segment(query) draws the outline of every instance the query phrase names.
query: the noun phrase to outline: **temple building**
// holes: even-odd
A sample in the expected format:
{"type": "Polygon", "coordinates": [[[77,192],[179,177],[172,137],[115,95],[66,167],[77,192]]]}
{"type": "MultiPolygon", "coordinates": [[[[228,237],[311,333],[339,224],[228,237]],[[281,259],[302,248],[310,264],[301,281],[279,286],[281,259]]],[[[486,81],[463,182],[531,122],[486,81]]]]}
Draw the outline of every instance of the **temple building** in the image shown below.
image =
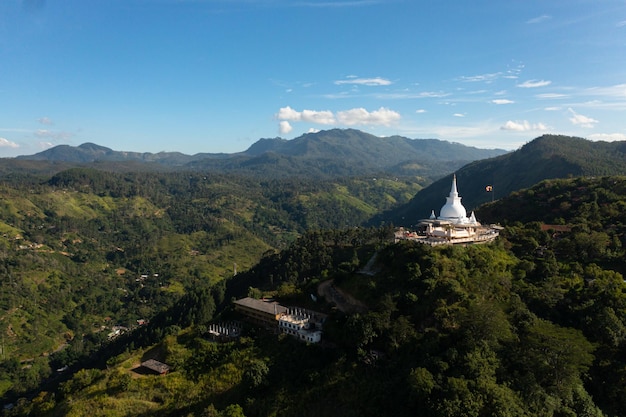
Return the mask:
{"type": "Polygon", "coordinates": [[[417,231],[412,232],[401,229],[395,233],[396,240],[408,239],[431,245],[446,244],[460,244],[482,243],[493,241],[499,234],[500,226],[484,226],[478,222],[473,211],[468,218],[466,209],[462,204],[457,188],[456,176],[454,174],[450,193],[440,211],[439,217],[432,209],[430,217],[419,221],[417,231]]]}
{"type": "Polygon", "coordinates": [[[258,324],[270,329],[276,329],[282,333],[288,334],[302,341],[310,343],[318,343],[321,341],[323,325],[327,317],[325,314],[302,308],[296,307],[285,307],[274,301],[257,300],[250,297],[245,298],[234,301],[234,306],[236,311],[242,314],[245,319],[255,324],[258,324]]]}

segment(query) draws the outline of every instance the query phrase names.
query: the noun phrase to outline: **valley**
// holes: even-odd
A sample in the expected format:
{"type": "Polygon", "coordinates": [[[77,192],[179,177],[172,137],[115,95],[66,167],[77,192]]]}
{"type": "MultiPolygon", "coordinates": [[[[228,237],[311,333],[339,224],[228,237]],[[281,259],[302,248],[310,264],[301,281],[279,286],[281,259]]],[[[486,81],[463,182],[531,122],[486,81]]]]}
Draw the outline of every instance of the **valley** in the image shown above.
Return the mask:
{"type": "MultiPolygon", "coordinates": [[[[80,147],[81,159],[4,161],[0,183],[0,330],[2,334],[0,389],[6,406],[3,415],[218,416],[396,415],[619,416],[626,412],[623,399],[626,338],[626,268],[623,263],[626,240],[626,163],[620,143],[591,143],[578,138],[544,136],[511,153],[463,155],[464,148],[429,149],[434,158],[412,155],[384,157],[383,144],[356,130],[322,132],[291,144],[276,140],[262,140],[244,155],[212,156],[155,167],[153,155],[121,162],[117,153],[93,145],[80,147]],[[464,205],[484,224],[500,224],[499,238],[489,244],[432,246],[392,239],[398,226],[411,227],[444,204],[454,173],[464,205]],[[277,300],[279,304],[327,314],[321,344],[301,342],[244,322],[232,302],[246,297],[277,300]],[[209,337],[212,324],[242,322],[240,337],[218,343],[209,337]],[[134,368],[150,358],[168,365],[166,375],[138,374],[134,368]],[[350,144],[352,160],[337,151],[340,140],[350,144]],[[110,159],[85,160],[85,152],[108,155],[110,159]],[[11,166],[27,162],[38,169],[16,170],[11,166]],[[485,185],[492,185],[498,198],[484,194],[485,185]]],[[[397,144],[422,145],[395,138],[397,144]]]]}

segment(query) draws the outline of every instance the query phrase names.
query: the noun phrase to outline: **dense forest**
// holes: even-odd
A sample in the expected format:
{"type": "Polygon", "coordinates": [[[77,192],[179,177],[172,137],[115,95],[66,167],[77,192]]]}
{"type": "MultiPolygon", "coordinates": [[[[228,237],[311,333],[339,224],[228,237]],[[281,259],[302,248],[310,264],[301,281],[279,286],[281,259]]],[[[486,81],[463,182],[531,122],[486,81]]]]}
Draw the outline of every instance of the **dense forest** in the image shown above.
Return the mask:
{"type": "Polygon", "coordinates": [[[263,255],[286,248],[306,230],[343,228],[360,224],[380,209],[407,201],[424,184],[422,178],[354,178],[323,181],[302,178],[270,180],[241,176],[186,172],[154,173],[115,173],[75,167],[50,176],[18,174],[5,176],[0,185],[0,353],[4,365],[0,377],[0,392],[15,396],[29,391],[60,368],[70,366],[80,358],[96,351],[119,333],[130,331],[171,307],[192,289],[208,288],[257,263],[263,255]]]}
{"type": "MultiPolygon", "coordinates": [[[[480,208],[478,218],[505,226],[498,241],[485,245],[432,247],[408,241],[392,242],[392,227],[365,228],[343,227],[305,231],[277,251],[270,245],[259,261],[233,277],[179,284],[179,296],[160,308],[148,323],[109,342],[102,340],[93,356],[74,346],[79,339],[84,346],[98,333],[91,328],[67,336],[69,347],[28,363],[6,358],[1,364],[6,396],[14,406],[4,415],[215,416],[291,416],[326,415],[349,416],[625,416],[626,285],[624,281],[626,177],[597,177],[546,181],[480,208]],[[322,344],[307,344],[246,324],[241,338],[221,344],[210,341],[206,330],[211,323],[238,319],[230,300],[244,296],[271,297],[286,305],[297,305],[329,314],[322,344]],[[320,284],[330,280],[341,291],[359,300],[366,308],[358,313],[346,313],[330,300],[314,296],[320,284]],[[173,368],[167,376],[141,375],[131,369],[144,358],[157,356],[173,368]],[[67,372],[56,372],[54,367],[73,363],[67,372]]],[[[19,268],[9,250],[5,250],[8,283],[3,283],[3,311],[27,310],[10,302],[16,297],[19,268]]],[[[35,294],[44,294],[44,289],[76,293],[74,281],[44,275],[35,294]],[[55,283],[71,283],[71,289],[55,283]]],[[[130,257],[115,261],[128,269],[141,258],[130,257]]],[[[22,223],[23,233],[43,233],[36,222],[30,229],[22,223]]],[[[68,187],[62,178],[53,179],[47,186],[68,187]]],[[[166,266],[158,255],[147,259],[166,266]]],[[[86,195],[99,195],[94,184],[86,195]]],[[[81,263],[71,255],[56,256],[81,263]]],[[[148,214],[154,207],[139,205],[148,214]]],[[[172,231],[183,225],[168,224],[172,231]]],[[[122,191],[119,198],[131,198],[122,191]]]]}

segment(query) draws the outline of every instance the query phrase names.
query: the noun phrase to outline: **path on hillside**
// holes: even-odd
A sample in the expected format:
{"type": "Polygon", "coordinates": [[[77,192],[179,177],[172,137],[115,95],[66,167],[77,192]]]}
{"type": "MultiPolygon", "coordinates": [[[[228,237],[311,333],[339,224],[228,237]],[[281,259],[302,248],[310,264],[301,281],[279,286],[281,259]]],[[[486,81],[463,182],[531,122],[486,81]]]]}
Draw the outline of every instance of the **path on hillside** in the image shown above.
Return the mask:
{"type": "Polygon", "coordinates": [[[319,284],[317,291],[319,296],[324,297],[328,303],[334,303],[339,310],[345,313],[362,313],[367,311],[368,309],[366,305],[349,294],[336,287],[333,280],[328,280],[319,284]]]}

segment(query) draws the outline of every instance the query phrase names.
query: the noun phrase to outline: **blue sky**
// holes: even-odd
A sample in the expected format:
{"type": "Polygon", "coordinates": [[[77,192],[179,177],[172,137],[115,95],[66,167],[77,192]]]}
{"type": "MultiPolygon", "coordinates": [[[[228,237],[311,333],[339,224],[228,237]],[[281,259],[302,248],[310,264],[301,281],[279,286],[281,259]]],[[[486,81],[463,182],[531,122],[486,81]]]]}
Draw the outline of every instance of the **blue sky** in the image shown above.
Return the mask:
{"type": "Polygon", "coordinates": [[[310,131],[334,128],[357,128],[379,136],[400,135],[412,138],[435,138],[486,148],[515,149],[543,133],[567,134],[598,140],[626,140],[626,2],[622,0],[509,0],[505,1],[323,0],[0,0],[0,153],[2,157],[36,153],[53,145],[92,142],[118,150],[155,152],[178,151],[186,153],[243,151],[260,138],[281,137],[290,139],[310,131]]]}

